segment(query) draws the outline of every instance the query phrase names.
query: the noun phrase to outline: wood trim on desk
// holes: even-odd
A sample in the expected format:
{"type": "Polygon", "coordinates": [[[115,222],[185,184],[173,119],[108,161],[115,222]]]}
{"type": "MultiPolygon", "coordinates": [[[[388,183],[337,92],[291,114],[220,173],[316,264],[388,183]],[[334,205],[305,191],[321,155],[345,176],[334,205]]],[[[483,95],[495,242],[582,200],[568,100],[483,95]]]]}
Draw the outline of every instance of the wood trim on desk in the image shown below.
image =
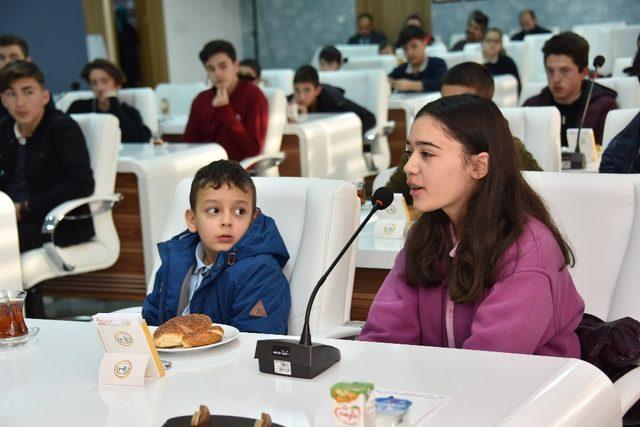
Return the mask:
{"type": "Polygon", "coordinates": [[[404,109],[388,109],[388,118],[396,123],[394,130],[388,137],[390,152],[390,168],[400,164],[402,156],[404,152],[407,138],[406,119],[406,114],[404,109]]]}
{"type": "Polygon", "coordinates": [[[353,293],[351,307],[351,312],[350,316],[351,320],[359,320],[366,321],[370,307],[379,289],[390,270],[384,269],[362,268],[356,268],[355,272],[353,293]]]}
{"type": "Polygon", "coordinates": [[[46,281],[43,285],[43,291],[48,295],[71,297],[80,297],[106,299],[133,300],[143,300],[146,295],[146,286],[142,238],[137,177],[131,173],[117,173],[115,191],[120,193],[123,197],[122,202],[117,205],[113,212],[114,223],[120,239],[120,256],[114,265],[108,269],[95,272],[62,277],[46,281]]]}
{"type": "Polygon", "coordinates": [[[286,152],[286,158],[279,167],[279,176],[295,177],[299,177],[302,175],[301,168],[300,141],[299,137],[295,135],[283,135],[281,146],[281,151],[286,152]]]}

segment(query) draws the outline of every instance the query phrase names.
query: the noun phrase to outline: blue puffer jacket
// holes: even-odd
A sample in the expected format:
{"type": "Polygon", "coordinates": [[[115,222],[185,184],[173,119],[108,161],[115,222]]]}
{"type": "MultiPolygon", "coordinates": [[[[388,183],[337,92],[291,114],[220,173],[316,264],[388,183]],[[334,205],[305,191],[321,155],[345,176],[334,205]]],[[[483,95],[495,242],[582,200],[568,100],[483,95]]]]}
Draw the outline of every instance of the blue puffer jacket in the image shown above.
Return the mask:
{"type": "Polygon", "coordinates": [[[603,153],[599,171],[601,173],[640,173],[640,112],[632,120],[620,133],[613,138],[603,153]]]}
{"type": "MultiPolygon", "coordinates": [[[[289,286],[282,269],[290,257],[273,219],[260,213],[253,221],[242,238],[228,251],[219,253],[215,263],[194,294],[190,303],[190,312],[206,314],[215,322],[234,326],[241,331],[280,334],[286,334],[291,301],[289,286]],[[266,312],[265,318],[249,314],[260,300],[266,312]]],[[[195,249],[200,241],[198,234],[187,230],[168,241],[157,244],[162,264],[156,275],[153,290],[144,301],[142,315],[149,325],[159,325],[176,316],[182,286],[195,263],[195,249]]]]}

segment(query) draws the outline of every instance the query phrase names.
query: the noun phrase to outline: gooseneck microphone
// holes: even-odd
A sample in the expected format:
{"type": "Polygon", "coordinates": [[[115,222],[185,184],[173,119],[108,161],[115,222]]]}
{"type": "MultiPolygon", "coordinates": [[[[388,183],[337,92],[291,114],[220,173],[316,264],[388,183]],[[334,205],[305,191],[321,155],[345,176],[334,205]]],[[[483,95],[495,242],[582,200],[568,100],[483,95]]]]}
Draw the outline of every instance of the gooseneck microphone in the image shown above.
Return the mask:
{"type": "Polygon", "coordinates": [[[285,340],[281,339],[261,340],[256,343],[255,358],[259,360],[259,368],[261,372],[310,379],[318,375],[340,360],[340,352],[337,348],[325,345],[312,343],[310,331],[310,316],[314,300],[319,290],[337,264],[347,251],[355,239],[376,211],[385,209],[393,202],[393,192],[384,186],[376,190],[371,198],[372,208],[370,212],[351,237],[326,271],[318,281],[311,294],[306,309],[305,320],[300,340],[285,340]]]}
{"type": "Polygon", "coordinates": [[[577,133],[575,150],[571,155],[571,169],[579,169],[584,168],[586,163],[584,153],[581,153],[580,148],[580,136],[584,123],[595,83],[594,81],[595,77],[599,70],[605,62],[604,56],[599,55],[594,58],[593,64],[594,70],[589,79],[590,85],[589,90],[579,125],[577,133]]]}

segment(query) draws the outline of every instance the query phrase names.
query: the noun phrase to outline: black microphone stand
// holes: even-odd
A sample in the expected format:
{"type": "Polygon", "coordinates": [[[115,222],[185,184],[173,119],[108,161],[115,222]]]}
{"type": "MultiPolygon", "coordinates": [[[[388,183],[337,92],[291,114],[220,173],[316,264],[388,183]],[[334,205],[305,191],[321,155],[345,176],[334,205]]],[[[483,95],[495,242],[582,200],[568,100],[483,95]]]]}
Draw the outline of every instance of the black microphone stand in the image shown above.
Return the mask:
{"type": "Polygon", "coordinates": [[[302,378],[311,379],[323,372],[340,360],[341,356],[339,349],[328,345],[313,343],[311,339],[310,328],[310,316],[314,300],[320,288],[340,260],[372,216],[380,209],[384,209],[390,204],[374,199],[373,206],[370,212],[351,237],[325,273],[318,281],[312,292],[306,308],[305,320],[300,340],[280,339],[259,340],[256,345],[255,357],[259,362],[259,371],[266,373],[302,378]]]}

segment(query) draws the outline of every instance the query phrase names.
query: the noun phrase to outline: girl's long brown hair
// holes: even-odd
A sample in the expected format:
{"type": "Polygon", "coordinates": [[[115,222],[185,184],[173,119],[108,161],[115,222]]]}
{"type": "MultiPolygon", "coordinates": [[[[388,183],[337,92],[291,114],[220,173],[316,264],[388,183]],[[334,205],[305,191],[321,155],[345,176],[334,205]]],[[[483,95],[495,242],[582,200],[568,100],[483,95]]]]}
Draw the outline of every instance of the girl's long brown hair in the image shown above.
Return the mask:
{"type": "Polygon", "coordinates": [[[430,116],[441,124],[450,136],[461,144],[466,156],[485,152],[489,153],[490,163],[488,173],[479,183],[469,200],[462,222],[456,256],[452,259],[447,255],[453,245],[449,232],[450,220],[443,210],[423,213],[410,230],[405,244],[407,256],[405,271],[405,279],[414,286],[438,287],[442,282],[443,271],[448,270],[448,284],[451,299],[460,303],[471,303],[479,299],[495,282],[498,264],[503,254],[522,234],[525,224],[530,217],[536,218],[546,226],[554,236],[565,259],[559,269],[574,264],[574,254],[551,218],[543,201],[524,179],[520,171],[520,160],[507,121],[493,102],[476,95],[467,94],[443,98],[428,104],[420,110],[416,117],[430,116]]]}

